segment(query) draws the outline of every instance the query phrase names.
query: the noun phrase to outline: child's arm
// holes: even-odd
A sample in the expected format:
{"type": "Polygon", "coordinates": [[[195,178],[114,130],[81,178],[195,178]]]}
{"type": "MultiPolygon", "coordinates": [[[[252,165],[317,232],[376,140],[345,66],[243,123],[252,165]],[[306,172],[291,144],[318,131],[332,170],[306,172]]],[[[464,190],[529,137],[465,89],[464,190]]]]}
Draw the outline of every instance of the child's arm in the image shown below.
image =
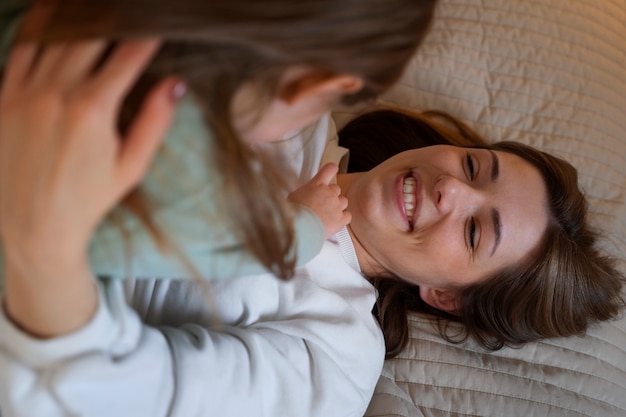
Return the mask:
{"type": "Polygon", "coordinates": [[[347,198],[341,195],[341,190],[338,185],[330,183],[339,170],[337,164],[330,163],[323,166],[317,174],[308,182],[288,195],[288,201],[306,206],[314,212],[321,220],[324,226],[325,234],[327,238],[331,236],[337,232],[351,221],[351,215],[347,210],[348,202],[347,198]]]}

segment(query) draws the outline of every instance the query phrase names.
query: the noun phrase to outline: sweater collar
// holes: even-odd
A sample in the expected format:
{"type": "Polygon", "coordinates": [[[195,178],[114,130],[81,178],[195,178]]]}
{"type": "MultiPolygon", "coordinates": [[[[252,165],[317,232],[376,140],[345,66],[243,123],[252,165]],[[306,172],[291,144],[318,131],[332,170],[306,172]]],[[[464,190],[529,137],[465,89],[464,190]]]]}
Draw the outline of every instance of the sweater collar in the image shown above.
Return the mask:
{"type": "Polygon", "coordinates": [[[334,237],[339,245],[340,251],[344,259],[348,264],[351,267],[355,270],[360,273],[362,272],[359,265],[357,256],[353,245],[352,240],[347,229],[347,227],[343,227],[340,231],[335,234],[334,237]]]}

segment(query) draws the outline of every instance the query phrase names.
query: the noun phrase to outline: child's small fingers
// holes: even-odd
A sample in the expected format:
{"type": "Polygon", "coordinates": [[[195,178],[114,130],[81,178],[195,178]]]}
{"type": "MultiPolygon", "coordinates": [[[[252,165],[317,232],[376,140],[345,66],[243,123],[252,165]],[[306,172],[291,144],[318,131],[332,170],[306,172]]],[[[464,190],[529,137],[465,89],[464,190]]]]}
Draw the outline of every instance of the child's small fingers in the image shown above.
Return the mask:
{"type": "Polygon", "coordinates": [[[333,179],[338,171],[338,165],[334,163],[328,163],[323,166],[319,171],[316,176],[317,181],[325,185],[329,184],[333,179]]]}
{"type": "Polygon", "coordinates": [[[328,186],[331,191],[338,196],[341,195],[341,189],[339,185],[335,184],[330,184],[328,186]]]}
{"type": "Polygon", "coordinates": [[[344,225],[346,225],[350,223],[352,219],[352,216],[350,212],[348,211],[344,211],[342,217],[342,221],[344,225]]]}
{"type": "Polygon", "coordinates": [[[347,198],[343,196],[340,196],[339,198],[340,204],[340,208],[341,206],[342,210],[346,210],[348,206],[349,203],[347,198]]]}

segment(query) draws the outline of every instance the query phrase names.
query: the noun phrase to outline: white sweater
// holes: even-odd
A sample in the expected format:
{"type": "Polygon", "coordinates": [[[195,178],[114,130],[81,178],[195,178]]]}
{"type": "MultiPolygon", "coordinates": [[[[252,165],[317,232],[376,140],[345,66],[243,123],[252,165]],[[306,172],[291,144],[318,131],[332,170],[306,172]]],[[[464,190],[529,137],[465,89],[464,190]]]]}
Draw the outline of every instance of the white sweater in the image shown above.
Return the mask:
{"type": "Polygon", "coordinates": [[[0,415],[33,417],[76,416],[102,417],[219,416],[283,416],[294,417],[317,416],[363,416],[381,370],[385,353],[383,336],[371,312],[375,299],[375,289],[344,260],[338,242],[326,241],[320,254],[304,267],[299,268],[293,281],[283,282],[268,274],[244,277],[212,284],[209,303],[199,284],[187,281],[153,280],[124,282],[117,280],[100,281],[100,307],[90,323],[76,333],[52,340],[34,340],[14,326],[4,314],[0,315],[0,415]]]}

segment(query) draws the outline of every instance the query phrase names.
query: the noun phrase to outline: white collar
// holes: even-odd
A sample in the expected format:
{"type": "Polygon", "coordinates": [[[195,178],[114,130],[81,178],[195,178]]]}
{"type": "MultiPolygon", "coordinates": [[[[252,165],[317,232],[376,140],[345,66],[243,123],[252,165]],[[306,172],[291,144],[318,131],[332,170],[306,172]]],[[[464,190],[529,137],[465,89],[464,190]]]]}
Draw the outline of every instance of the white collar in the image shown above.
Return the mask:
{"type": "Polygon", "coordinates": [[[349,233],[346,226],[344,227],[334,235],[334,237],[339,245],[340,251],[345,261],[355,270],[360,273],[362,272],[359,265],[357,256],[349,233]]]}

